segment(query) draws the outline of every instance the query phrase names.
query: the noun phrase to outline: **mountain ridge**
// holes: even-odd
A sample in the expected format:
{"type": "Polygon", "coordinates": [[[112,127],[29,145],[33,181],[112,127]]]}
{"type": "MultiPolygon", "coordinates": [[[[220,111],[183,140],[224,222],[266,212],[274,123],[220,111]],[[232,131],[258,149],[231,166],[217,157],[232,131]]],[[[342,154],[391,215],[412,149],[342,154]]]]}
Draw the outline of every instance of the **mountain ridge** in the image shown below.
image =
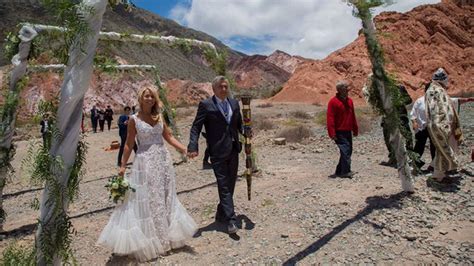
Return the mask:
{"type": "MultiPolygon", "coordinates": [[[[378,39],[385,53],[386,67],[389,73],[395,75],[400,83],[404,84],[413,98],[423,95],[424,84],[429,81],[433,72],[440,67],[444,67],[450,76],[450,85],[447,92],[454,95],[468,94],[474,91],[471,86],[474,82],[474,1],[464,1],[444,0],[440,3],[419,6],[406,13],[390,12],[383,12],[375,18],[375,23],[378,33],[378,39]]],[[[344,47],[332,53],[322,60],[307,60],[301,63],[280,92],[269,100],[277,102],[300,102],[326,104],[335,93],[335,83],[341,79],[347,80],[352,88],[352,97],[359,104],[365,104],[361,91],[366,79],[372,68],[367,53],[364,36],[360,33],[356,40],[344,47]]]]}

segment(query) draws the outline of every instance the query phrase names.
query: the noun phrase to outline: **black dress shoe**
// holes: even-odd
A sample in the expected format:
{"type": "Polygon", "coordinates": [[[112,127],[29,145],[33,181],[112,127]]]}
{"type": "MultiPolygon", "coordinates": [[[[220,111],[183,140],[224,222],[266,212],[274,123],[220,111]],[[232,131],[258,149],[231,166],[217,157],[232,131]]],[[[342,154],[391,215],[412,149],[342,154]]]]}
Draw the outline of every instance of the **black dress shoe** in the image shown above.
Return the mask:
{"type": "Polygon", "coordinates": [[[380,163],[380,165],[385,166],[396,168],[397,166],[397,162],[392,160],[387,161],[385,163],[385,161],[380,163]]]}
{"type": "Polygon", "coordinates": [[[238,228],[235,223],[236,222],[229,222],[227,229],[228,229],[228,233],[229,235],[234,234],[236,234],[238,230],[238,228]]]}
{"type": "Polygon", "coordinates": [[[212,165],[211,164],[207,162],[203,162],[203,169],[202,167],[203,170],[212,169],[212,165]]]}
{"type": "Polygon", "coordinates": [[[339,177],[344,178],[353,178],[355,176],[356,172],[351,171],[345,174],[338,175],[339,177]]]}
{"type": "Polygon", "coordinates": [[[220,218],[221,217],[216,216],[215,219],[216,222],[221,223],[225,223],[225,220],[220,218]]]}

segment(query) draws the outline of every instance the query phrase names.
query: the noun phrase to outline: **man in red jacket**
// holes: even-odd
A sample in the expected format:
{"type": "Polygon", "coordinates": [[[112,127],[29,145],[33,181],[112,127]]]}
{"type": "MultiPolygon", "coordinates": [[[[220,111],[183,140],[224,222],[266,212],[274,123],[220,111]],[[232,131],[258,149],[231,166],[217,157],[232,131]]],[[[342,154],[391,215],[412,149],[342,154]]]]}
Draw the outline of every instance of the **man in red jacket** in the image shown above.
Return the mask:
{"type": "Polygon", "coordinates": [[[358,127],[355,115],[353,101],[348,96],[349,90],[347,82],[343,81],[339,81],[336,85],[337,92],[336,96],[331,99],[328,104],[327,115],[327,128],[329,137],[335,141],[340,151],[340,158],[336,169],[335,176],[352,178],[354,174],[351,170],[352,140],[352,132],[356,137],[358,134],[358,127]]]}

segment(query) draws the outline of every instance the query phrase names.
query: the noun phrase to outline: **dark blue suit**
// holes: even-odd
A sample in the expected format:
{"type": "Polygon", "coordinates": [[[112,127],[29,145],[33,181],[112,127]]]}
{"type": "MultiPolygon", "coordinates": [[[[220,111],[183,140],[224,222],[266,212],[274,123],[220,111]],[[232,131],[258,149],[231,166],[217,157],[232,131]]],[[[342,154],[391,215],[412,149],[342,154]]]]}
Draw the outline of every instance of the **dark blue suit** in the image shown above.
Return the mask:
{"type": "Polygon", "coordinates": [[[98,118],[98,113],[96,108],[92,108],[91,111],[91,121],[93,132],[95,133],[97,132],[98,118]]]}
{"type": "Polygon", "coordinates": [[[188,147],[188,152],[194,152],[198,151],[198,141],[203,125],[207,135],[206,139],[208,145],[211,162],[217,181],[220,202],[217,208],[216,219],[220,221],[225,222],[236,219],[234,209],[233,196],[237,175],[239,157],[238,155],[241,150],[242,146],[239,140],[239,133],[242,133],[242,118],[239,104],[237,100],[228,98],[232,111],[232,115],[229,124],[218,107],[217,99],[213,96],[200,102],[197,113],[190,132],[190,141],[188,147]]]}
{"type": "MultiPolygon", "coordinates": [[[[118,120],[119,134],[121,141],[118,156],[118,166],[121,166],[121,162],[123,154],[125,143],[126,143],[128,126],[128,125],[124,123],[129,120],[129,116],[127,115],[121,115],[118,120]]],[[[136,143],[135,142],[133,149],[136,153],[137,147],[136,143]]]]}

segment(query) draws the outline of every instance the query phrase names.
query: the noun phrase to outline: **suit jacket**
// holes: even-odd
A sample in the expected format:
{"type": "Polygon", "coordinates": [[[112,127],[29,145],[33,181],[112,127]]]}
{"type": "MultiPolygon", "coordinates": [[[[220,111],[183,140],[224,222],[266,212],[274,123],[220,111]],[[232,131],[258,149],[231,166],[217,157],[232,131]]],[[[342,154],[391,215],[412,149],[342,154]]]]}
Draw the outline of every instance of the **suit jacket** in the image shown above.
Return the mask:
{"type": "Polygon", "coordinates": [[[42,133],[42,134],[47,132],[48,128],[47,128],[49,125],[49,121],[41,120],[40,123],[41,128],[40,129],[40,133],[42,133]]]}
{"type": "Polygon", "coordinates": [[[206,134],[206,138],[211,158],[224,158],[230,155],[233,149],[240,152],[242,148],[242,146],[239,140],[239,133],[242,133],[242,118],[238,101],[234,99],[228,98],[233,113],[229,124],[217,106],[217,101],[215,95],[200,102],[197,113],[190,132],[190,141],[188,147],[188,152],[193,152],[198,151],[198,141],[203,125],[205,128],[206,134]]]}
{"type": "Polygon", "coordinates": [[[128,127],[127,124],[124,123],[129,120],[129,116],[124,114],[122,114],[119,118],[118,122],[119,132],[119,136],[126,138],[127,134],[128,127]]]}

